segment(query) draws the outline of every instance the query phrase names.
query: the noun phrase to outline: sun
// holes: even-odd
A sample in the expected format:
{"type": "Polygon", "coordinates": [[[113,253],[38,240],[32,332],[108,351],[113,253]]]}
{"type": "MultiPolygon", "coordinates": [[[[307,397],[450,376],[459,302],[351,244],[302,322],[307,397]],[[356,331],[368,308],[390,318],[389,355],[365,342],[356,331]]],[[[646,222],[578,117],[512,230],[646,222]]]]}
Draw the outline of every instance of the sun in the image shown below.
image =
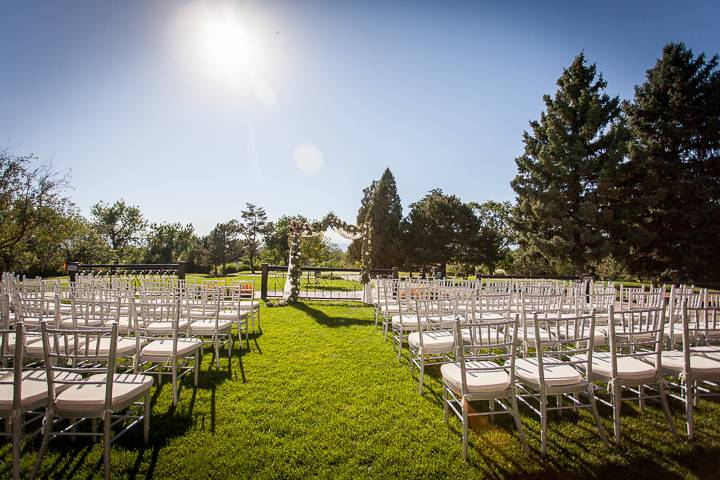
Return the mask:
{"type": "Polygon", "coordinates": [[[217,2],[192,2],[179,11],[173,23],[173,33],[177,47],[183,56],[207,75],[234,82],[244,79],[251,79],[262,74],[264,52],[252,17],[246,12],[239,9],[235,3],[219,1],[217,2]]]}

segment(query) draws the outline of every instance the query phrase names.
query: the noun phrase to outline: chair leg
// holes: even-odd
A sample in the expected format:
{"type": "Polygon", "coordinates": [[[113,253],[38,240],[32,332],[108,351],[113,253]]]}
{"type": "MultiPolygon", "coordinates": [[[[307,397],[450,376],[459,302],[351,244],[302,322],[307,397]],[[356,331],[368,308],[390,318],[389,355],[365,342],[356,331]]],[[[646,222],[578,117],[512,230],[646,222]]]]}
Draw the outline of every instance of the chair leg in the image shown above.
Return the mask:
{"type": "Polygon", "coordinates": [[[622,398],[622,389],[619,383],[619,381],[615,380],[612,387],[613,412],[614,428],[614,435],[616,447],[621,445],[621,425],[620,418],[621,414],[622,398]]]}
{"type": "Polygon", "coordinates": [[[403,342],[403,333],[401,329],[398,335],[398,348],[397,359],[399,363],[401,359],[402,346],[403,342]]]}
{"type": "Polygon", "coordinates": [[[150,397],[149,389],[145,394],[144,401],[144,406],[143,429],[143,437],[144,445],[148,446],[147,445],[149,441],[150,421],[151,410],[150,397]]]}
{"type": "Polygon", "coordinates": [[[423,392],[424,382],[424,356],[420,354],[419,380],[419,389],[418,391],[420,395],[423,395],[424,391],[423,392]]]}
{"type": "Polygon", "coordinates": [[[671,413],[667,399],[664,383],[661,379],[658,385],[658,388],[660,399],[668,424],[670,430],[675,439],[678,439],[678,435],[674,420],[671,413]]]}
{"type": "Polygon", "coordinates": [[[202,351],[198,350],[195,355],[194,376],[194,386],[197,387],[198,383],[198,378],[201,361],[201,352],[202,351]]]}
{"type": "Polygon", "coordinates": [[[694,386],[693,382],[686,378],[685,380],[686,396],[685,400],[687,423],[687,428],[688,440],[694,440],[694,421],[693,417],[694,399],[694,386]]]}
{"type": "Polygon", "coordinates": [[[215,348],[216,366],[218,370],[220,367],[219,356],[220,358],[219,332],[214,335],[214,346],[215,348]]]}
{"type": "Polygon", "coordinates": [[[176,406],[178,402],[177,381],[177,359],[176,357],[172,359],[172,368],[171,366],[172,374],[172,381],[173,401],[173,405],[176,406]]]}
{"type": "Polygon", "coordinates": [[[547,428],[548,423],[547,412],[547,396],[543,393],[541,393],[540,398],[540,405],[541,427],[541,451],[544,455],[547,451],[547,428]]]}
{"type": "MultiPolygon", "coordinates": [[[[490,399],[489,402],[489,410],[490,412],[494,412],[495,410],[495,401],[494,399],[490,399]]],[[[493,414],[489,415],[490,423],[494,423],[495,416],[496,415],[493,414]]]]}
{"type": "Polygon", "coordinates": [[[518,401],[514,392],[511,397],[512,410],[514,419],[518,433],[519,438],[524,449],[525,453],[530,454],[530,449],[525,437],[523,428],[519,414],[518,401]]]}
{"type": "Polygon", "coordinates": [[[42,432],[43,435],[41,444],[36,461],[31,478],[36,478],[42,464],[48,445],[52,429],[53,415],[52,411],[47,410],[43,419],[42,432]]]}
{"type": "Polygon", "coordinates": [[[104,415],[103,422],[103,436],[104,458],[104,478],[107,480],[111,479],[111,440],[112,412],[106,411],[104,415]]]}
{"type": "Polygon", "coordinates": [[[462,410],[463,436],[463,459],[467,461],[468,445],[468,425],[469,421],[468,416],[468,404],[467,400],[463,397],[461,405],[462,410]]]}
{"type": "Polygon", "coordinates": [[[597,407],[596,399],[593,391],[591,387],[588,393],[589,399],[591,406],[591,410],[592,414],[600,435],[601,439],[606,446],[608,446],[608,442],[607,435],[606,431],[602,423],[597,407]]]}
{"type": "Polygon", "coordinates": [[[21,448],[23,417],[22,412],[13,412],[15,413],[12,418],[12,472],[13,480],[20,480],[20,464],[21,448]]]}
{"type": "Polygon", "coordinates": [[[645,400],[644,387],[645,386],[641,385],[638,387],[639,397],[639,408],[640,412],[643,412],[645,407],[645,400]]]}

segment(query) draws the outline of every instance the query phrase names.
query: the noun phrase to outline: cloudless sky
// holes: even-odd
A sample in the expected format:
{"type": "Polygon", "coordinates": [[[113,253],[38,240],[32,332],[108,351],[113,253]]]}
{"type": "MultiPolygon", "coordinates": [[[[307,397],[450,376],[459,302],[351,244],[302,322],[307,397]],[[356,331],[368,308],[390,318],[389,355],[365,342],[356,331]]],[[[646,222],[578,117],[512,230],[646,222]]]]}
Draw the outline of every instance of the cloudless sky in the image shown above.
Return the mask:
{"type": "Polygon", "coordinates": [[[148,220],[192,222],[200,233],[206,233],[218,222],[237,217],[247,200],[265,207],[271,218],[298,213],[317,219],[331,210],[348,221],[354,221],[363,188],[390,166],[405,207],[436,186],[467,201],[514,200],[509,183],[515,173],[514,158],[522,152],[521,134],[543,109],[542,94],[554,92],[556,79],[581,49],[607,79],[609,93],[629,98],[668,41],[683,41],[696,52],[717,53],[720,48],[720,2],[597,2],[309,1],[191,2],[148,0],[120,1],[0,1],[0,8],[0,145],[19,155],[33,153],[71,174],[72,198],[86,215],[92,203],[121,199],[140,206],[148,220]],[[240,55],[250,50],[253,60],[230,80],[200,56],[188,15],[201,10],[230,16],[248,32],[236,47],[240,55]]]}

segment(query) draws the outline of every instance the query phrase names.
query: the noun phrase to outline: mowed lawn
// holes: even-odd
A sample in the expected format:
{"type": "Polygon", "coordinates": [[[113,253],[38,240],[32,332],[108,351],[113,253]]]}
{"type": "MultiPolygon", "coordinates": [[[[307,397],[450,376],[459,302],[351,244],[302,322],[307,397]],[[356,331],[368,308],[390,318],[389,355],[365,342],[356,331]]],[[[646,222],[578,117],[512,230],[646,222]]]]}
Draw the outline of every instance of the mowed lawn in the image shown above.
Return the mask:
{"type": "MultiPolygon", "coordinates": [[[[113,447],[112,465],[115,478],[367,478],[673,478],[720,478],[720,404],[702,400],[697,418],[697,440],[692,443],[672,440],[660,409],[652,405],[641,414],[631,405],[623,411],[623,448],[603,447],[588,413],[567,413],[550,421],[549,453],[543,457],[539,453],[539,422],[523,409],[523,422],[533,453],[524,455],[510,416],[499,417],[495,425],[475,425],[468,462],[461,460],[461,424],[452,417],[449,426],[443,423],[442,392],[436,369],[427,379],[426,396],[418,396],[416,380],[410,376],[406,358],[399,364],[389,344],[373,326],[373,310],[358,304],[309,302],[290,307],[262,308],[262,332],[234,352],[229,371],[227,356],[222,359],[220,371],[211,366],[211,354],[205,355],[198,389],[186,380],[177,409],[172,407],[170,385],[154,387],[150,445],[142,447],[141,428],[119,440],[113,447]]],[[[72,442],[65,438],[52,441],[41,472],[52,478],[89,478],[102,476],[102,446],[83,439],[72,442]]],[[[24,450],[23,463],[24,475],[30,474],[38,441],[24,450]]],[[[4,442],[0,451],[3,464],[0,475],[8,477],[10,446],[4,442]]],[[[679,404],[672,403],[679,430],[685,427],[679,404]]],[[[606,429],[612,430],[610,411],[601,409],[606,429]]]]}

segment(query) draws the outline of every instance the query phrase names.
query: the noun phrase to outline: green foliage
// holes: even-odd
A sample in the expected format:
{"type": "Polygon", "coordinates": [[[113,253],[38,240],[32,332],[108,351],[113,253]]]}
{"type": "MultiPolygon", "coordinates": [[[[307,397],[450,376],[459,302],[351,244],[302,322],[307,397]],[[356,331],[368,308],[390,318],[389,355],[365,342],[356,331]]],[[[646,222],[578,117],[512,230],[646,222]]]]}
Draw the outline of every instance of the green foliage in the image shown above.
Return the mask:
{"type": "Polygon", "coordinates": [[[530,122],[532,131],[522,134],[526,152],[516,159],[518,173],[511,184],[517,195],[517,206],[513,219],[520,246],[541,255],[552,264],[571,264],[575,274],[585,273],[588,263],[601,259],[611,251],[612,245],[609,235],[610,224],[615,221],[613,209],[614,183],[625,153],[627,134],[618,97],[611,97],[604,93],[606,83],[601,75],[597,74],[595,64],[587,64],[582,52],[560,76],[555,96],[544,95],[545,109],[539,120],[530,122]]]}
{"type": "Polygon", "coordinates": [[[670,43],[664,47],[662,56],[646,74],[645,82],[636,87],[634,102],[625,106],[634,140],[631,147],[623,193],[625,212],[622,228],[625,233],[619,240],[625,253],[623,258],[634,271],[651,278],[687,280],[720,280],[720,259],[716,251],[720,234],[720,116],[720,73],[717,56],[707,59],[703,53],[696,56],[683,43],[670,43]]]}
{"type": "Polygon", "coordinates": [[[6,150],[0,150],[0,271],[7,271],[33,262],[32,258],[38,254],[45,254],[41,250],[46,247],[48,241],[57,245],[56,237],[50,226],[66,215],[71,206],[70,202],[62,195],[67,187],[67,178],[54,170],[50,164],[41,164],[35,155],[17,156],[6,150]]]}
{"type": "Polygon", "coordinates": [[[478,220],[478,228],[476,234],[467,240],[466,244],[467,250],[464,261],[485,266],[490,274],[494,274],[497,267],[507,261],[511,246],[514,240],[514,234],[510,224],[512,212],[512,205],[508,202],[487,201],[481,204],[473,203],[469,204],[478,220]]]}
{"type": "Polygon", "coordinates": [[[249,259],[250,270],[254,273],[255,261],[260,251],[262,237],[270,232],[273,226],[267,222],[267,215],[264,209],[251,203],[246,203],[246,208],[241,213],[240,232],[243,237],[243,247],[249,259]]]}
{"type": "MultiPolygon", "coordinates": [[[[363,196],[357,216],[357,225],[369,224],[372,232],[372,243],[378,247],[369,250],[370,264],[375,268],[390,268],[401,265],[403,261],[402,234],[402,207],[395,179],[390,169],[387,167],[380,179],[363,190],[363,196]]],[[[362,245],[365,239],[354,240],[349,248],[348,253],[353,260],[362,260],[362,245]]]]}
{"type": "Polygon", "coordinates": [[[139,262],[143,255],[140,250],[146,230],[147,224],[138,206],[127,205],[124,200],[120,199],[111,205],[101,201],[91,208],[94,226],[99,234],[109,246],[112,251],[112,261],[116,263],[139,262]]]}
{"type": "Polygon", "coordinates": [[[406,251],[410,261],[419,264],[437,263],[444,272],[448,261],[462,261],[468,254],[467,241],[477,235],[478,229],[478,221],[469,205],[462,202],[457,196],[444,194],[441,189],[433,189],[423,199],[410,205],[410,212],[404,223],[404,232],[406,251]]]}
{"type": "Polygon", "coordinates": [[[204,261],[211,266],[216,274],[218,273],[218,267],[221,266],[225,274],[225,265],[240,259],[242,255],[242,244],[239,237],[240,233],[240,224],[235,220],[231,220],[223,223],[218,223],[210,233],[201,240],[204,261]]]}
{"type": "Polygon", "coordinates": [[[149,229],[146,241],[147,245],[146,248],[144,261],[147,263],[173,263],[179,261],[186,261],[195,237],[192,224],[183,225],[179,223],[174,223],[152,224],[149,229]]]}

